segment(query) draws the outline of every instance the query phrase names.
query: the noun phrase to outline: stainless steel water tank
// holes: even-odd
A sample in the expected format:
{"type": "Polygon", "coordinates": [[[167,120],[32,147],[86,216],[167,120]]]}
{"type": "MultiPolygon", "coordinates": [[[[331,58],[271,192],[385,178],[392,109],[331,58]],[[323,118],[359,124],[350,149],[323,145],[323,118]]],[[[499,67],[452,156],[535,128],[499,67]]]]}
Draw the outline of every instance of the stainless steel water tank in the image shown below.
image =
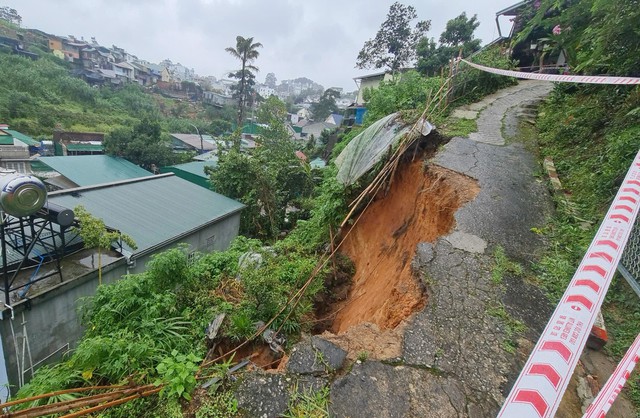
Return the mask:
{"type": "Polygon", "coordinates": [[[0,173],[0,208],[8,214],[17,217],[22,217],[32,215],[42,208],[46,201],[47,195],[45,185],[36,177],[29,175],[17,173],[13,170],[2,170],[0,173]]]}

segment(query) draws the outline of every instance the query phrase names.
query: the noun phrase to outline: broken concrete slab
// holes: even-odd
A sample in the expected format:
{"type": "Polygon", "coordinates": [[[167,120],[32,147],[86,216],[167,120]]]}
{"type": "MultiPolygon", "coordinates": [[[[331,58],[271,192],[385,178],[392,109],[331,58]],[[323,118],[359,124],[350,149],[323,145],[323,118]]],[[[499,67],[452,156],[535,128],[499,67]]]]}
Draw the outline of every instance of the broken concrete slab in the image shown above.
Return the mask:
{"type": "Polygon", "coordinates": [[[481,254],[485,252],[487,246],[487,242],[478,236],[461,231],[454,231],[453,233],[443,238],[446,240],[455,248],[472,253],[476,253],[481,254]]]}
{"type": "Polygon", "coordinates": [[[341,368],[346,358],[347,352],[336,345],[317,336],[314,336],[309,339],[303,341],[299,343],[294,347],[287,363],[286,369],[288,373],[319,375],[335,371],[341,368]]]}
{"type": "Polygon", "coordinates": [[[472,120],[476,119],[478,115],[478,111],[459,108],[460,109],[455,109],[452,114],[452,117],[460,119],[467,119],[472,120]]]}
{"type": "Polygon", "coordinates": [[[466,416],[466,407],[465,396],[459,383],[448,377],[440,377],[427,370],[403,366],[394,366],[375,361],[366,361],[360,364],[355,364],[350,373],[336,380],[331,388],[330,407],[331,416],[337,417],[366,418],[425,417],[444,418],[466,416]]]}

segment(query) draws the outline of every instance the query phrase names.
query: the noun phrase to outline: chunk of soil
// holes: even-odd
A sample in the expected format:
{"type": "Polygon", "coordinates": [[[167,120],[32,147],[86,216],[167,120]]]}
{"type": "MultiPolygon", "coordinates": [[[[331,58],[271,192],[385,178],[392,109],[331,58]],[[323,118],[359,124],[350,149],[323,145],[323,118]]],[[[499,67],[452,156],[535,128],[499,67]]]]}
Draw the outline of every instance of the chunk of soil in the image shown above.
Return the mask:
{"type": "Polygon", "coordinates": [[[426,303],[425,291],[414,274],[411,264],[418,242],[431,242],[450,231],[455,226],[454,213],[460,206],[474,198],[479,190],[476,181],[464,175],[436,166],[431,166],[426,169],[423,160],[418,160],[399,167],[388,194],[372,203],[359,220],[346,234],[341,250],[353,261],[356,270],[347,299],[337,303],[332,308],[336,316],[329,330],[335,334],[343,333],[353,326],[367,322],[373,323],[382,330],[394,328],[413,313],[422,309],[426,303]]]}
{"type": "Polygon", "coordinates": [[[347,358],[352,361],[357,360],[360,356],[365,355],[368,359],[385,360],[396,360],[402,356],[402,336],[406,325],[406,321],[402,321],[397,327],[390,329],[380,330],[377,325],[365,322],[351,327],[347,331],[337,335],[326,331],[320,336],[338,346],[347,352],[347,358]]]}

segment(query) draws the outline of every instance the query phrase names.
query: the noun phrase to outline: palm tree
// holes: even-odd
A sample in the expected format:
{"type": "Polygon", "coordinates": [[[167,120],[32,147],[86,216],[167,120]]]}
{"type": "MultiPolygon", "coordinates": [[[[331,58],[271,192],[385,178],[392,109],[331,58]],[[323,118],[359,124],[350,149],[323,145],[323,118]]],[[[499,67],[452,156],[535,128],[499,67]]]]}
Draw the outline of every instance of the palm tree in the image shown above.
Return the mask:
{"type": "Polygon", "coordinates": [[[234,57],[240,60],[242,64],[242,68],[236,72],[228,75],[239,80],[236,89],[236,93],[238,100],[239,109],[238,114],[238,126],[241,127],[244,119],[245,108],[248,102],[249,90],[255,76],[253,72],[257,72],[258,68],[251,63],[258,58],[259,54],[257,49],[263,46],[260,42],[253,43],[253,37],[245,38],[241,36],[236,36],[236,47],[228,47],[224,49],[234,57]]]}

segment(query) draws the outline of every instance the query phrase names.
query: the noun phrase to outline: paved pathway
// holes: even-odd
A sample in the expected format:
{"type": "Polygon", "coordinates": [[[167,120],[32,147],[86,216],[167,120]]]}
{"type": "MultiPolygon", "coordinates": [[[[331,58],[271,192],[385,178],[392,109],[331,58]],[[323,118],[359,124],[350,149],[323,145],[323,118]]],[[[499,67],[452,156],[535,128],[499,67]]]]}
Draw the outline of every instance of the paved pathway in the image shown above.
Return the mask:
{"type": "MultiPolygon", "coordinates": [[[[543,246],[540,236],[530,231],[532,227],[541,227],[552,208],[547,188],[533,176],[538,167],[534,157],[519,143],[504,144],[502,120],[507,113],[514,114],[514,107],[542,98],[551,88],[549,84],[523,82],[458,111],[458,116],[473,117],[479,112],[478,131],[467,138],[453,138],[429,163],[475,178],[481,188],[477,197],[457,211],[454,232],[431,243],[425,242],[418,244],[413,264],[419,272],[428,294],[427,306],[406,325],[401,358],[356,362],[348,372],[331,383],[330,410],[333,417],[368,418],[404,417],[481,418],[495,416],[553,309],[540,289],[508,271],[500,281],[492,277],[495,261],[494,252],[498,246],[504,248],[508,256],[526,266],[543,246]],[[513,332],[514,319],[523,323],[528,327],[522,335],[513,332]]],[[[255,410],[256,416],[277,416],[276,410],[284,410],[286,402],[268,412],[262,407],[278,399],[271,391],[278,385],[258,385],[261,389],[251,390],[251,400],[260,407],[255,410]]],[[[579,416],[580,403],[574,382],[564,402],[568,406],[556,415],[562,418],[579,416]]],[[[280,378],[285,384],[295,377],[280,378]]]]}
{"type": "Polygon", "coordinates": [[[519,359],[515,352],[518,336],[512,333],[510,318],[527,324],[526,338],[534,342],[552,311],[543,294],[537,287],[525,283],[522,278],[505,276],[501,284],[492,280],[493,254],[498,245],[505,248],[509,256],[526,263],[541,246],[540,237],[532,232],[531,227],[542,227],[551,208],[546,187],[535,180],[536,160],[519,144],[504,145],[502,134],[502,120],[508,110],[522,103],[539,99],[548,93],[550,86],[537,83],[521,83],[464,109],[466,117],[479,110],[478,131],[467,138],[453,138],[437,155],[431,163],[476,179],[481,187],[478,196],[456,212],[456,228],[451,234],[432,243],[419,243],[414,264],[418,266],[429,295],[426,308],[415,316],[406,329],[403,343],[402,372],[388,370],[398,366],[386,365],[368,366],[365,374],[359,365],[334,383],[331,396],[335,417],[411,417],[416,416],[451,417],[484,417],[495,416],[504,398],[504,389],[515,379],[524,356],[519,359]],[[430,389],[428,394],[417,390],[413,396],[419,400],[410,402],[402,399],[407,387],[417,387],[416,374],[427,383],[420,383],[430,389]],[[352,399],[377,399],[370,406],[360,403],[352,404],[352,399]],[[426,400],[431,397],[441,400],[441,408],[426,400]],[[387,382],[394,375],[395,382],[387,382]]]}

